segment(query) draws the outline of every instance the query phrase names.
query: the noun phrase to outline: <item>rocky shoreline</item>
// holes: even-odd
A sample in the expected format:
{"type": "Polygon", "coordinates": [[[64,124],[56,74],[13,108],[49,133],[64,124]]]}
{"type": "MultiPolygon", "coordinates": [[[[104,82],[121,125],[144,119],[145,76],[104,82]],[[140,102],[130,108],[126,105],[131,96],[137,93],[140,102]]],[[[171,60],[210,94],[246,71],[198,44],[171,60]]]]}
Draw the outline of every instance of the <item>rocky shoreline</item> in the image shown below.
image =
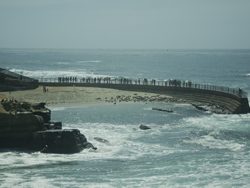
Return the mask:
{"type": "Polygon", "coordinates": [[[45,103],[36,103],[34,104],[25,102],[21,102],[14,100],[2,99],[0,103],[0,118],[1,122],[0,127],[0,149],[18,149],[35,151],[39,151],[47,153],[61,153],[67,154],[80,152],[82,150],[88,148],[97,149],[92,144],[88,142],[85,136],[77,129],[62,129],[62,122],[51,122],[51,111],[45,107],[45,103]]]}

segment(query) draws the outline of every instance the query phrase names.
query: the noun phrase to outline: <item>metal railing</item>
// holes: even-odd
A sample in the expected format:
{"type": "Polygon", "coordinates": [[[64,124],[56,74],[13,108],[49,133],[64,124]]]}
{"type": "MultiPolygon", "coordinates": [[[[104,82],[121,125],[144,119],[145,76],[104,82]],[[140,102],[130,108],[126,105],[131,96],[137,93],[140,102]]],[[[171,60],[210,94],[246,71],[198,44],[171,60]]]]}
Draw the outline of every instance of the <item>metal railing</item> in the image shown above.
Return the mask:
{"type": "Polygon", "coordinates": [[[63,83],[72,84],[76,83],[81,84],[79,83],[86,84],[117,84],[122,85],[120,84],[127,85],[140,85],[168,87],[185,88],[189,88],[203,90],[214,91],[226,93],[234,95],[241,98],[246,98],[248,97],[248,93],[239,88],[231,88],[222,86],[218,86],[207,84],[200,84],[194,83],[190,81],[185,81],[174,79],[163,80],[147,79],[146,78],[142,79],[141,78],[137,79],[132,79],[120,77],[121,78],[105,77],[69,77],[47,78],[43,78],[43,77],[39,79],[38,78],[39,82],[46,83],[54,83],[65,84],[63,83]]]}

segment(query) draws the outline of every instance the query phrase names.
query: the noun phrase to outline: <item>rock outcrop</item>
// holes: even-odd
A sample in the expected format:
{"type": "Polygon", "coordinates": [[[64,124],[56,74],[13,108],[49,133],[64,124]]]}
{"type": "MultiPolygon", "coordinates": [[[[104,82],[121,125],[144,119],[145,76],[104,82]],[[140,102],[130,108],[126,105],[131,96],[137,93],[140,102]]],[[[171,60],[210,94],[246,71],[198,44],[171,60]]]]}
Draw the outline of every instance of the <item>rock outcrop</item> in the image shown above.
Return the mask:
{"type": "Polygon", "coordinates": [[[29,89],[33,89],[38,87],[38,80],[21,75],[7,70],[5,69],[0,68],[0,91],[9,91],[20,90],[29,89]]]}
{"type": "Polygon", "coordinates": [[[89,143],[84,135],[80,133],[80,131],[76,129],[62,129],[62,122],[51,122],[51,111],[45,107],[45,103],[32,104],[24,102],[19,102],[15,100],[11,100],[3,99],[0,104],[0,148],[7,148],[30,149],[36,151],[40,151],[50,153],[75,153],[80,151],[86,148],[90,148],[97,149],[90,143],[89,143]]]}
{"type": "Polygon", "coordinates": [[[151,129],[151,128],[145,125],[142,124],[138,127],[142,130],[146,130],[151,129]]]}
{"type": "Polygon", "coordinates": [[[72,153],[76,153],[86,148],[91,148],[95,150],[96,148],[90,143],[89,143],[84,135],[80,133],[80,131],[76,129],[66,129],[62,130],[52,130],[40,131],[33,133],[33,139],[32,137],[33,142],[32,145],[33,149],[48,153],[68,153],[68,154],[72,153]]]}
{"type": "Polygon", "coordinates": [[[174,111],[170,109],[165,109],[157,108],[153,107],[152,110],[157,111],[165,112],[172,113],[174,111]]]}

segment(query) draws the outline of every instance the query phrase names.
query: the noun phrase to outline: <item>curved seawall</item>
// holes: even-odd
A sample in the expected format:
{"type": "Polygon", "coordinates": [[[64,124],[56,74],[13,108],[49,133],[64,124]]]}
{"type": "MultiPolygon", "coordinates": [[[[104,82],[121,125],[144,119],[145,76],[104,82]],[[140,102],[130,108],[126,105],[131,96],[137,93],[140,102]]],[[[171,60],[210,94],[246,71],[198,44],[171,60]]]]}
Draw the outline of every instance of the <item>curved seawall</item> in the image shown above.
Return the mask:
{"type": "MultiPolygon", "coordinates": [[[[113,82],[108,83],[74,82],[75,83],[70,82],[64,83],[66,82],[53,82],[40,82],[40,85],[51,86],[68,86],[91,87],[106,88],[122,90],[131,91],[147,92],[151,93],[164,94],[178,98],[184,99],[186,101],[190,103],[198,103],[201,105],[208,105],[218,109],[223,109],[222,113],[240,114],[244,114],[249,112],[249,104],[248,100],[247,95],[244,91],[222,87],[215,86],[209,87],[205,85],[199,85],[199,86],[195,84],[195,87],[189,86],[176,86],[166,85],[158,83],[158,85],[154,84],[141,84],[125,83],[127,84],[121,83],[111,83],[113,82]],[[215,87],[220,88],[219,90],[215,87]]],[[[215,110],[214,112],[219,112],[215,110]]]]}

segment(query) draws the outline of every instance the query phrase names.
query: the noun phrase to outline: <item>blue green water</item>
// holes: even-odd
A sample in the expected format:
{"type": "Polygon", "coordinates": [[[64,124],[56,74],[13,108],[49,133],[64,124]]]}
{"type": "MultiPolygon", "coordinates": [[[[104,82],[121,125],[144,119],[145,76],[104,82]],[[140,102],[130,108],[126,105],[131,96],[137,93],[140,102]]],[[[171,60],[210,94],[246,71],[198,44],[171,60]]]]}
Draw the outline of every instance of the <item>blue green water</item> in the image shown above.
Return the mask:
{"type": "MultiPolygon", "coordinates": [[[[250,187],[250,114],[240,115],[220,115],[198,111],[189,104],[133,103],[113,105],[113,104],[68,107],[64,106],[59,107],[51,106],[53,120],[62,121],[65,128],[79,128],[84,133],[88,140],[96,146],[98,150],[84,150],[80,153],[71,155],[46,154],[38,153],[28,153],[13,151],[0,152],[0,187],[53,187],[204,187],[250,187]],[[150,110],[154,107],[161,107],[169,109],[173,109],[174,113],[168,113],[150,110]],[[140,123],[149,126],[151,130],[143,131],[139,129],[140,123]],[[93,137],[100,137],[109,141],[109,143],[103,143],[96,141],[93,137]]],[[[233,87],[240,87],[249,92],[250,88],[250,50],[227,51],[163,50],[38,50],[16,50],[2,49],[0,53],[0,67],[7,68],[36,78],[45,77],[55,77],[59,75],[69,76],[73,75],[82,76],[94,76],[98,75],[123,76],[137,78],[146,78],[166,79],[173,78],[233,87]]]]}

